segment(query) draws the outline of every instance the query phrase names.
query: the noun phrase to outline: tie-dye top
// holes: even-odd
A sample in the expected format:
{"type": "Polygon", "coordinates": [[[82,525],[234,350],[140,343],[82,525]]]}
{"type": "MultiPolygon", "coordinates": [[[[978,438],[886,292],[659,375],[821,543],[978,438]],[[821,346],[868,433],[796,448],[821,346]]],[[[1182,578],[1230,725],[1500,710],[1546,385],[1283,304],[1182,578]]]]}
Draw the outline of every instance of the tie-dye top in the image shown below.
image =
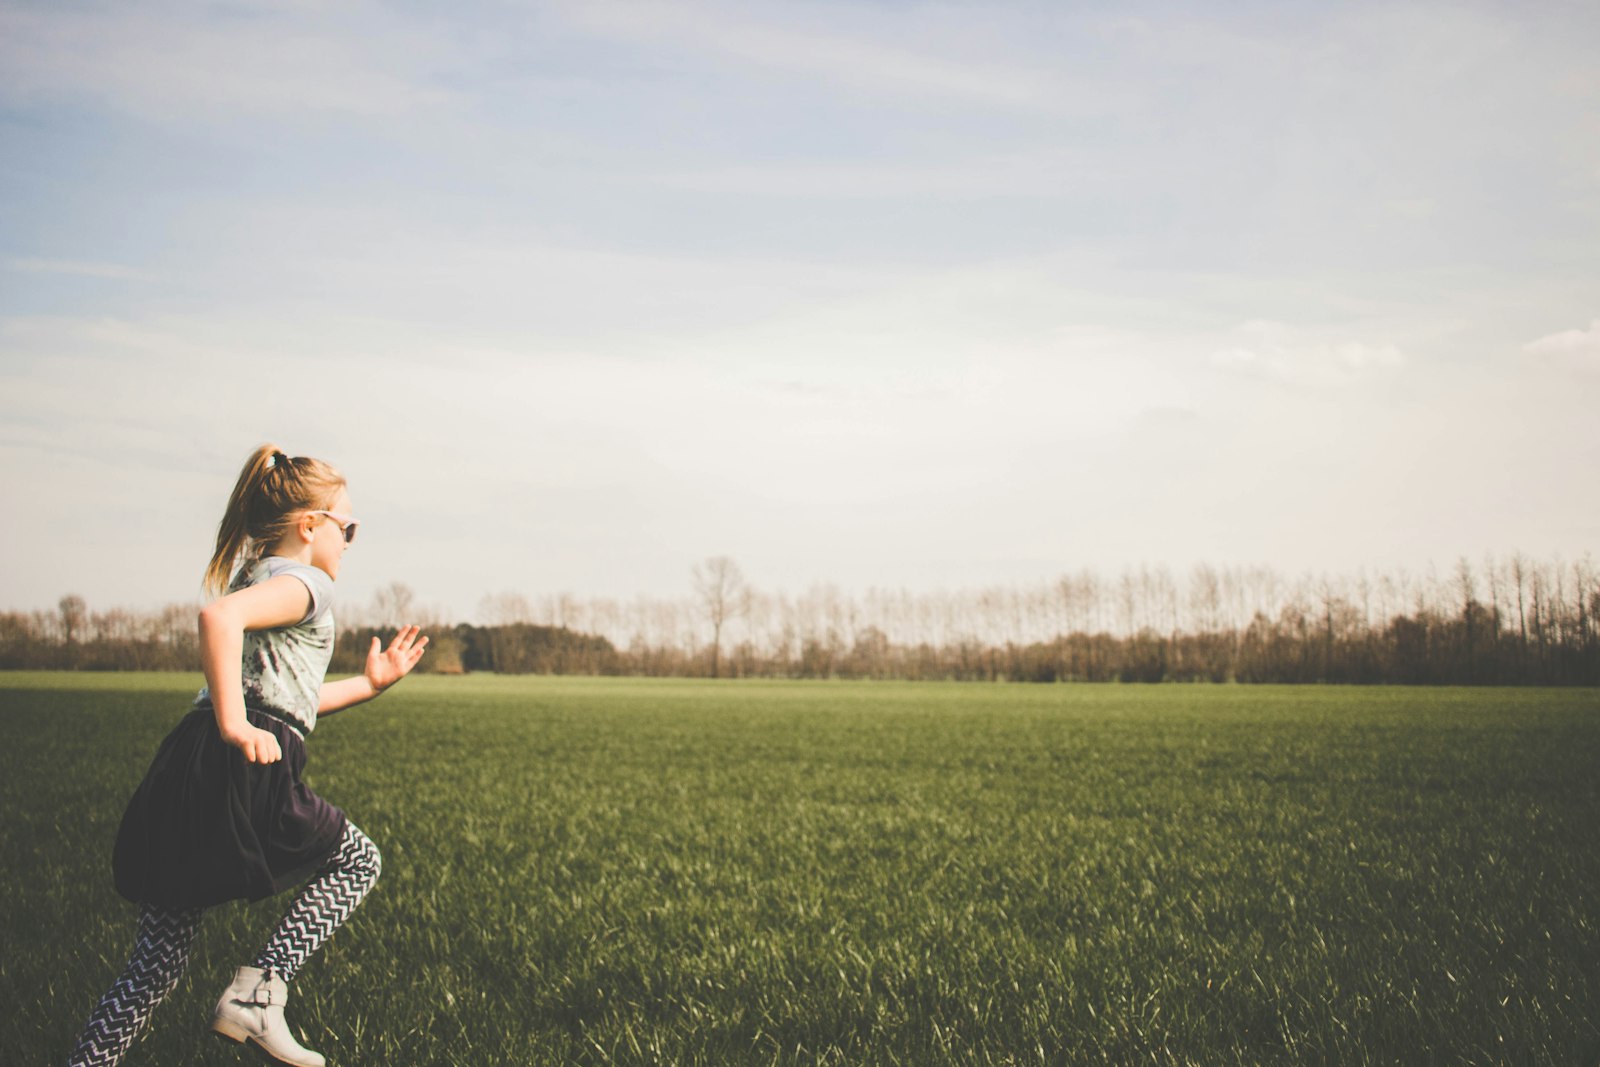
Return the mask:
{"type": "MultiPolygon", "coordinates": [[[[296,624],[267,630],[247,631],[243,634],[242,681],[244,703],[296,724],[306,734],[315,727],[320,691],[334,647],[335,624],[332,609],[332,579],[321,569],[279,556],[270,556],[245,564],[229,586],[230,593],[286,573],[304,582],[312,597],[307,615],[296,624]]],[[[194,707],[212,709],[209,689],[201,688],[194,707]]]]}

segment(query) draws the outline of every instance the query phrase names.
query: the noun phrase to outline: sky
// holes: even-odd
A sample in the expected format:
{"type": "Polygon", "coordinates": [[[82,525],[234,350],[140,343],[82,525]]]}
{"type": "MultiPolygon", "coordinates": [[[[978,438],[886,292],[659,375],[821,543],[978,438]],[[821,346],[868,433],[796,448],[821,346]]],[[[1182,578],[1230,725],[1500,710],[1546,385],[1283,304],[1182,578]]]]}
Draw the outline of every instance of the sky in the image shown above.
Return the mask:
{"type": "Polygon", "coordinates": [[[451,618],[471,619],[486,595],[684,596],[696,561],[730,555],[758,588],[955,589],[1138,566],[1265,565],[1291,574],[1425,568],[1515,552],[1576,560],[1600,546],[1600,64],[1600,8],[1592,4],[815,2],[85,3],[0,3],[0,609],[47,608],[71,592],[98,608],[194,600],[228,492],[249,450],[267,440],[340,467],[363,525],[341,573],[340,594],[360,600],[396,580],[451,618]]]}

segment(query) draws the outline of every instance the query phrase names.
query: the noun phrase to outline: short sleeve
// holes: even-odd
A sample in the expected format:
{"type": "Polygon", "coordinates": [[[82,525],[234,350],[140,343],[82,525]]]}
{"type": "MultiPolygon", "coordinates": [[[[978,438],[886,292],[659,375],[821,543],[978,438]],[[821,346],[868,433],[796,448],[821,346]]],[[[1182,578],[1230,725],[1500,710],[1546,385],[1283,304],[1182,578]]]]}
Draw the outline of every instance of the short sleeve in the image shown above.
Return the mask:
{"type": "Polygon", "coordinates": [[[333,590],[332,580],[326,572],[315,566],[286,561],[284,565],[271,568],[271,576],[275,577],[280,574],[290,575],[301,581],[307,588],[310,594],[311,602],[308,612],[297,624],[302,624],[318,617],[331,607],[333,590]]]}

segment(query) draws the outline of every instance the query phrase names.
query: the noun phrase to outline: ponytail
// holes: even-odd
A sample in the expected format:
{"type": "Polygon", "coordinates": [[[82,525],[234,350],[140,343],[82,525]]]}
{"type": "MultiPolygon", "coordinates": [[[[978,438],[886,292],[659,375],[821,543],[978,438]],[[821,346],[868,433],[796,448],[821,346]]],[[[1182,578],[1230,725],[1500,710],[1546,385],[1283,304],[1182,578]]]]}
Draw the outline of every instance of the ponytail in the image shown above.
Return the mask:
{"type": "Polygon", "coordinates": [[[328,463],[309,457],[289,457],[274,444],[264,444],[255,449],[247,460],[230,495],[223,518],[219,524],[215,549],[204,575],[204,588],[217,596],[225,591],[240,556],[248,551],[259,552],[274,545],[291,527],[294,514],[327,506],[346,483],[342,475],[328,463]]]}

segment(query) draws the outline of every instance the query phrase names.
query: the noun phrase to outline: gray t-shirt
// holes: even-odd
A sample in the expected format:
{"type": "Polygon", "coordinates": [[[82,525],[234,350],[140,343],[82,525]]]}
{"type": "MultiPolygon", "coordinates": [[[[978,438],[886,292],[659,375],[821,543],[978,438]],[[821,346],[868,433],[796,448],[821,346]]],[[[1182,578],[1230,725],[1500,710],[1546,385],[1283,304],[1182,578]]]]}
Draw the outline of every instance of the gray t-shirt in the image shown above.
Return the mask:
{"type": "MultiPolygon", "coordinates": [[[[270,556],[245,564],[231,582],[229,593],[254,585],[284,573],[294,576],[308,588],[311,600],[308,614],[296,624],[267,630],[247,631],[243,634],[242,685],[245,706],[258,708],[299,725],[304,734],[315,727],[320,691],[333,650],[335,627],[332,609],[332,579],[322,569],[277,556],[270,556]]],[[[195,702],[195,708],[213,708],[208,688],[201,688],[195,702]]]]}

